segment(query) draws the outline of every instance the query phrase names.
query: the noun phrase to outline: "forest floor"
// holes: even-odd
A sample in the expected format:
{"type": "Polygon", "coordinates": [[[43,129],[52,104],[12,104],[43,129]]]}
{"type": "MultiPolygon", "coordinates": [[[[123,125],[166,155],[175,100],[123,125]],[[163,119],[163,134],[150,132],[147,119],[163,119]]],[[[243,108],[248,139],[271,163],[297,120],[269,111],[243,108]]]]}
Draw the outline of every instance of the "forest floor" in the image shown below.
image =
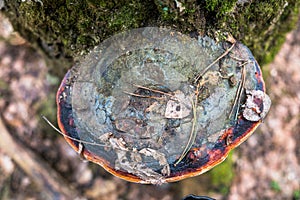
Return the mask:
{"type": "MultiPolygon", "coordinates": [[[[42,166],[46,165],[64,179],[65,183],[83,199],[145,199],[150,200],[161,199],[166,200],[179,199],[190,193],[210,196],[220,199],[300,199],[300,82],[300,20],[296,29],[286,36],[286,41],[275,59],[271,64],[262,67],[266,76],[267,92],[272,100],[272,107],[264,122],[248,140],[235,150],[232,157],[234,177],[226,194],[219,192],[209,184],[211,178],[205,174],[200,176],[175,183],[158,186],[136,184],[127,182],[112,176],[95,164],[84,162],[79,157],[69,146],[64,139],[43,121],[40,116],[42,114],[48,117],[50,121],[55,122],[55,94],[60,81],[57,77],[48,73],[46,64],[42,57],[24,39],[14,32],[8,20],[0,14],[0,121],[6,126],[0,126],[0,141],[2,133],[7,132],[12,136],[14,143],[21,147],[22,152],[30,152],[42,160],[38,164],[42,166]]],[[[47,188],[38,185],[36,180],[30,175],[22,163],[17,159],[20,152],[7,150],[10,146],[0,146],[0,199],[44,199],[47,188]]]]}

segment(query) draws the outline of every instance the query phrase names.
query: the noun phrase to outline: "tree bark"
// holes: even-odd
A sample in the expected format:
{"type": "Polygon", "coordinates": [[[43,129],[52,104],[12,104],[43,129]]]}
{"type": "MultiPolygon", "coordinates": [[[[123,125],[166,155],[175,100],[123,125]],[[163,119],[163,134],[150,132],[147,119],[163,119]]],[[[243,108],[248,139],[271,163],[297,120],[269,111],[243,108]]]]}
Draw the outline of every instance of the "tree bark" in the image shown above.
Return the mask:
{"type": "Polygon", "coordinates": [[[236,39],[240,40],[249,47],[259,62],[263,64],[271,61],[283,42],[285,35],[296,23],[300,5],[300,0],[201,0],[116,0],[112,1],[100,0],[20,0],[14,1],[4,0],[1,10],[9,17],[15,29],[26,39],[46,55],[50,62],[49,66],[57,72],[62,73],[62,69],[69,68],[72,62],[94,46],[118,32],[134,28],[149,26],[166,26],[187,34],[205,34],[217,37],[219,33],[227,32],[232,34],[236,39]]]}

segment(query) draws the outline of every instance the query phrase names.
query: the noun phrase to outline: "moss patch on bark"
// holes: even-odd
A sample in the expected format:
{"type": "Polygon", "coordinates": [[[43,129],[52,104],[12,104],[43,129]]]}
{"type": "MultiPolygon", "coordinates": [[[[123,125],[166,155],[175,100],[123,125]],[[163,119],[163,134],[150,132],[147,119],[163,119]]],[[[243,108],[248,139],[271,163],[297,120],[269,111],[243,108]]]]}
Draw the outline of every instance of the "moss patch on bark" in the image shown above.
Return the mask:
{"type": "Polygon", "coordinates": [[[112,1],[98,0],[28,0],[10,1],[6,0],[3,9],[6,14],[11,20],[16,30],[20,32],[26,39],[40,48],[51,58],[57,58],[70,59],[75,57],[91,48],[110,36],[116,33],[124,30],[146,26],[165,26],[173,28],[184,33],[191,33],[206,34],[213,36],[220,32],[230,32],[236,39],[240,40],[250,48],[260,63],[263,64],[270,62],[278,51],[284,40],[285,34],[291,30],[297,20],[300,4],[299,0],[216,0],[199,1],[195,0],[116,0],[112,1]]]}
{"type": "Polygon", "coordinates": [[[198,1],[194,0],[190,1],[184,0],[180,1],[166,0],[155,0],[161,14],[163,20],[168,24],[175,24],[182,32],[196,31],[200,33],[214,36],[220,32],[227,32],[232,34],[237,39],[241,41],[249,47],[261,65],[271,62],[284,41],[285,35],[288,32],[294,27],[297,22],[300,4],[300,0],[262,0],[264,1],[256,0],[252,1],[248,0],[214,0],[198,1]]]}
{"type": "Polygon", "coordinates": [[[59,60],[59,62],[54,62],[57,67],[65,66],[69,67],[72,62],[72,58],[76,57],[90,49],[108,37],[118,32],[129,29],[146,26],[159,15],[155,5],[149,0],[130,0],[108,1],[103,0],[99,1],[93,0],[28,0],[22,1],[18,1],[6,1],[3,9],[5,13],[10,19],[15,29],[33,45],[44,52],[48,58],[59,60]]]}

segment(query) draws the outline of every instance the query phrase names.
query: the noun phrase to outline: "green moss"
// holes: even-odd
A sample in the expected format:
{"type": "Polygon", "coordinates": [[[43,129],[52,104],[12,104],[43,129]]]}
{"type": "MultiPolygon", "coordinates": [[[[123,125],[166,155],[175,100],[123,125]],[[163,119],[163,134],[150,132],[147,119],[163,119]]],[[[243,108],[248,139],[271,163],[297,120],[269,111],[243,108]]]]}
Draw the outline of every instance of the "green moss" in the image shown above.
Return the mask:
{"type": "MultiPolygon", "coordinates": [[[[122,0],[116,1],[94,0],[43,0],[42,4],[35,1],[23,1],[19,0],[14,2],[6,1],[6,14],[11,20],[15,29],[19,31],[27,40],[40,49],[51,59],[67,59],[72,58],[93,47],[108,37],[120,31],[140,27],[145,25],[156,16],[155,6],[150,0],[146,1],[140,0],[122,0]]],[[[55,66],[61,66],[56,63],[55,66]]]]}
{"type": "Polygon", "coordinates": [[[98,7],[102,8],[111,9],[115,6],[116,2],[114,1],[105,1],[101,0],[103,1],[97,0],[87,0],[87,3],[91,5],[93,7],[98,7]]]}
{"type": "Polygon", "coordinates": [[[158,9],[160,13],[160,17],[162,21],[168,22],[172,22],[177,20],[176,19],[178,18],[178,13],[176,12],[174,12],[174,10],[162,1],[158,1],[157,4],[156,3],[158,9]]]}
{"type": "Polygon", "coordinates": [[[234,37],[240,40],[250,48],[254,55],[261,65],[271,62],[279,50],[285,39],[285,34],[295,26],[298,17],[300,2],[296,0],[285,1],[283,0],[272,0],[270,1],[254,1],[253,3],[242,6],[237,6],[233,12],[219,19],[218,25],[220,29],[232,33],[234,37]]]}
{"type": "Polygon", "coordinates": [[[300,200],[300,189],[293,192],[293,199],[296,200],[300,200]]]}
{"type": "Polygon", "coordinates": [[[220,0],[209,0],[211,1],[206,1],[206,6],[207,10],[211,11],[216,13],[217,16],[221,16],[229,12],[233,11],[234,8],[237,2],[237,0],[226,0],[228,1],[220,0]]]}
{"type": "MultiPolygon", "coordinates": [[[[293,28],[298,18],[300,4],[300,0],[267,0],[243,1],[247,3],[239,4],[237,0],[207,0],[203,1],[193,0],[145,0],[115,0],[111,1],[101,0],[42,0],[40,4],[39,1],[25,1],[19,0],[13,1],[5,0],[5,13],[11,20],[15,29],[21,33],[26,39],[40,49],[55,63],[53,66],[63,66],[59,63],[71,63],[73,58],[90,49],[115,33],[128,29],[146,26],[162,26],[174,28],[184,33],[188,33],[195,32],[212,36],[217,32],[230,32],[236,39],[240,40],[249,47],[261,65],[266,64],[272,60],[280,48],[285,38],[285,34],[293,28]]],[[[70,68],[70,64],[64,67],[70,68]]]]}
{"type": "Polygon", "coordinates": [[[197,32],[214,36],[216,32],[229,32],[237,39],[241,41],[249,47],[261,65],[271,62],[281,46],[285,38],[285,34],[293,28],[297,20],[300,6],[300,0],[281,0],[247,1],[243,4],[239,4],[237,0],[210,0],[202,1],[190,0],[189,3],[183,3],[187,1],[181,1],[185,9],[186,10],[180,12],[179,7],[170,0],[160,1],[162,0],[156,0],[155,3],[156,3],[165,23],[168,24],[172,23],[183,32],[197,31],[197,32]],[[168,8],[168,10],[163,10],[163,8],[168,8]]]}
{"type": "Polygon", "coordinates": [[[281,188],[278,182],[274,181],[273,180],[270,184],[271,189],[277,192],[280,192],[281,190],[281,188]]]}
{"type": "Polygon", "coordinates": [[[121,7],[118,12],[115,12],[112,16],[108,24],[108,27],[113,30],[126,30],[129,28],[138,28],[142,21],[144,16],[143,16],[146,11],[146,9],[147,8],[143,7],[143,4],[139,2],[134,3],[133,1],[132,3],[130,3],[126,6],[121,7]]]}
{"type": "Polygon", "coordinates": [[[234,177],[234,171],[233,165],[234,163],[232,158],[233,152],[231,152],[225,161],[211,170],[208,174],[211,178],[211,183],[213,188],[219,192],[220,192],[225,195],[228,194],[230,186],[234,177]]]}

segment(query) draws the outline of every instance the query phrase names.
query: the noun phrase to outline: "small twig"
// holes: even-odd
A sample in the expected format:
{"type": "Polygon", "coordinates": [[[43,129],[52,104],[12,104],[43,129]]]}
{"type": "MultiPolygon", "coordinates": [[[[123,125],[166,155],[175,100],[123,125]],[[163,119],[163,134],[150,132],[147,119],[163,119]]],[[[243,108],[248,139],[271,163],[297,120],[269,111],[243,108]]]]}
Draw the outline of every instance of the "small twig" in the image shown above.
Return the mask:
{"type": "Polygon", "coordinates": [[[198,101],[198,97],[199,89],[200,85],[198,84],[197,86],[195,98],[195,101],[192,100],[194,99],[191,99],[193,111],[193,121],[191,130],[189,138],[186,146],[181,155],[174,165],[174,166],[178,165],[187,154],[191,148],[195,141],[197,134],[197,132],[195,132],[197,120],[197,116],[196,107],[198,101]]]}
{"type": "Polygon", "coordinates": [[[149,96],[137,94],[125,91],[123,91],[123,92],[132,96],[143,98],[160,99],[159,100],[165,99],[166,98],[162,97],[149,96]]]}
{"type": "Polygon", "coordinates": [[[107,147],[108,145],[101,144],[93,142],[90,142],[74,138],[62,132],[51,123],[46,117],[42,115],[42,117],[41,115],[42,119],[44,119],[52,128],[63,136],[74,141],[81,143],[92,145],[96,146],[107,147]]]}
{"type": "Polygon", "coordinates": [[[221,59],[227,55],[234,47],[236,43],[236,40],[231,36],[230,35],[227,39],[227,41],[231,42],[232,44],[226,51],[213,62],[209,65],[200,73],[194,78],[194,83],[196,83],[209,69],[221,59]]]}
{"type": "Polygon", "coordinates": [[[229,116],[230,119],[233,113],[234,109],[236,106],[237,105],[236,113],[235,114],[234,119],[236,119],[238,114],[240,101],[241,95],[243,91],[245,82],[246,75],[246,71],[244,65],[245,65],[249,62],[245,62],[245,64],[244,62],[242,66],[241,64],[242,70],[242,77],[240,82],[239,83],[239,84],[235,98],[234,103],[231,109],[229,116]]]}
{"type": "Polygon", "coordinates": [[[162,94],[167,96],[174,97],[174,95],[168,93],[158,90],[150,88],[147,87],[134,84],[132,85],[135,86],[135,87],[147,90],[158,93],[162,94]]]}
{"type": "MultiPolygon", "coordinates": [[[[230,119],[233,113],[235,107],[238,101],[240,94],[239,90],[240,91],[242,87],[241,81],[239,81],[239,83],[237,91],[235,97],[234,102],[231,108],[230,114],[229,115],[229,119],[230,119]]],[[[239,108],[238,110],[238,107],[236,112],[238,112],[239,108]]],[[[235,115],[236,117],[236,114],[235,115]]]]}
{"type": "Polygon", "coordinates": [[[242,62],[249,62],[249,60],[248,59],[244,59],[240,58],[230,55],[229,56],[229,57],[237,61],[242,62]]]}
{"type": "MultiPolygon", "coordinates": [[[[195,141],[197,134],[195,131],[196,127],[197,119],[197,115],[196,108],[198,100],[199,90],[201,85],[198,82],[196,90],[195,101],[192,100],[193,114],[193,121],[189,139],[186,146],[178,160],[175,162],[174,166],[178,165],[187,154],[190,150],[195,141]]],[[[220,56],[213,62],[209,65],[200,73],[194,78],[194,83],[197,83],[200,78],[215,64],[221,59],[227,55],[234,47],[236,43],[236,41],[232,36],[228,36],[227,41],[233,44],[220,56]]]]}

